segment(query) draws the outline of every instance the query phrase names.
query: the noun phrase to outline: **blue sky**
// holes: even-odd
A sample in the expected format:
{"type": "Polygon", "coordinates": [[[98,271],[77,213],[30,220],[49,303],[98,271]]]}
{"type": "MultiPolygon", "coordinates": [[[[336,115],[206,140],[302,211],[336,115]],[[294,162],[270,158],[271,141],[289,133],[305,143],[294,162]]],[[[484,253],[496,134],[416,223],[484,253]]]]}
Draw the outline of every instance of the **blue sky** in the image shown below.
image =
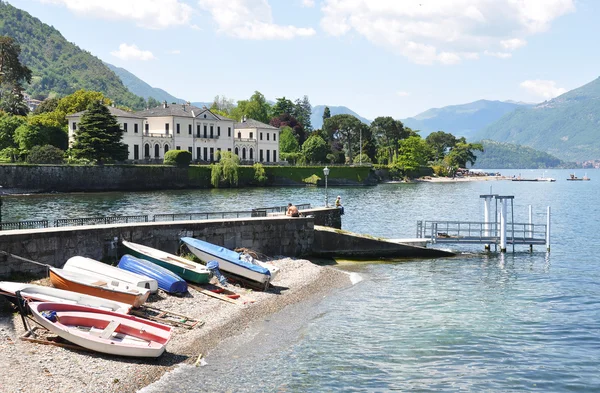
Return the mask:
{"type": "Polygon", "coordinates": [[[363,116],[372,119],[378,116],[409,117],[433,107],[461,104],[482,99],[540,102],[587,83],[598,77],[599,52],[596,39],[600,34],[600,1],[594,0],[7,0],[12,4],[56,28],[70,41],[105,61],[128,70],[154,87],[159,87],[178,97],[192,101],[211,101],[218,94],[236,100],[249,98],[256,89],[272,100],[284,96],[293,100],[307,94],[312,105],[347,106],[363,116]]]}

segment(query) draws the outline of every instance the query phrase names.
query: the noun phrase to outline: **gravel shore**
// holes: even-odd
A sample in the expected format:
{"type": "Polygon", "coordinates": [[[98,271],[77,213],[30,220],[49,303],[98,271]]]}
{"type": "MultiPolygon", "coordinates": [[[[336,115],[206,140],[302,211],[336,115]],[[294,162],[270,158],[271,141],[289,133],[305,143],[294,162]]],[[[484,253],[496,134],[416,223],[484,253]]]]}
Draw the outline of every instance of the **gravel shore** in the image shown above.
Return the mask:
{"type": "Polygon", "coordinates": [[[181,363],[195,363],[201,353],[205,355],[223,339],[240,334],[253,323],[292,304],[317,296],[324,296],[331,290],[351,285],[349,274],[333,268],[318,266],[306,260],[286,258],[271,262],[282,269],[268,292],[257,292],[238,287],[228,287],[241,295],[239,304],[233,304],[201,294],[192,288],[185,297],[175,297],[160,293],[151,297],[149,305],[155,307],[199,319],[204,325],[192,329],[176,328],[165,354],[157,359],[132,359],[105,355],[28,342],[18,339],[25,333],[19,314],[13,314],[7,302],[0,299],[0,366],[3,370],[0,379],[0,392],[134,392],[155,381],[181,363]]]}

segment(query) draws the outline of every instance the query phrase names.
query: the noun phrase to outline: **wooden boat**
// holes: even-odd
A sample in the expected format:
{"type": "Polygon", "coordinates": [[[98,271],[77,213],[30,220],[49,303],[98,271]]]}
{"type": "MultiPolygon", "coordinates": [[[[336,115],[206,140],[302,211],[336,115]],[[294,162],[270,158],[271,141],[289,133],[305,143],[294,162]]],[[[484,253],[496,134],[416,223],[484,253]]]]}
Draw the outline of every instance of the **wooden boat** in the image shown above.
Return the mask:
{"type": "Polygon", "coordinates": [[[150,293],[148,289],[136,287],[129,289],[124,289],[114,285],[110,282],[99,279],[97,277],[76,272],[67,271],[63,269],[53,268],[49,268],[50,274],[50,279],[54,287],[61,289],[68,290],[108,299],[132,305],[134,307],[140,307],[147,299],[150,293]]]}
{"type": "Polygon", "coordinates": [[[156,279],[124,270],[92,259],[80,256],[76,256],[67,260],[63,268],[65,270],[94,276],[104,281],[111,282],[115,285],[127,289],[138,287],[148,289],[152,293],[158,292],[158,284],[156,279]]]}
{"type": "Polygon", "coordinates": [[[2,281],[0,284],[0,292],[12,297],[16,296],[16,292],[20,290],[20,294],[24,299],[45,302],[57,302],[82,305],[111,311],[126,314],[130,312],[131,304],[122,303],[108,299],[50,287],[32,284],[2,281]]]}
{"type": "Polygon", "coordinates": [[[139,258],[144,259],[163,267],[169,270],[188,281],[199,284],[207,284],[210,280],[210,271],[204,266],[189,260],[151,247],[126,241],[122,241],[122,245],[126,249],[128,253],[139,258]]]}
{"type": "Polygon", "coordinates": [[[152,278],[157,281],[159,288],[169,293],[183,293],[187,292],[187,282],[172,272],[158,265],[144,259],[137,258],[130,255],[126,254],[121,257],[117,268],[143,275],[152,278]]]}
{"type": "Polygon", "coordinates": [[[219,269],[227,274],[231,274],[238,277],[258,283],[262,288],[267,289],[270,282],[274,279],[278,272],[279,268],[263,262],[255,260],[250,257],[214,244],[190,237],[184,237],[180,239],[194,255],[206,263],[215,259],[219,264],[219,269]]]}
{"type": "Polygon", "coordinates": [[[164,353],[167,344],[171,336],[172,328],[162,324],[133,316],[116,313],[85,306],[51,302],[31,302],[29,306],[36,321],[50,331],[66,340],[85,348],[98,352],[115,355],[137,357],[157,357],[164,353]]]}

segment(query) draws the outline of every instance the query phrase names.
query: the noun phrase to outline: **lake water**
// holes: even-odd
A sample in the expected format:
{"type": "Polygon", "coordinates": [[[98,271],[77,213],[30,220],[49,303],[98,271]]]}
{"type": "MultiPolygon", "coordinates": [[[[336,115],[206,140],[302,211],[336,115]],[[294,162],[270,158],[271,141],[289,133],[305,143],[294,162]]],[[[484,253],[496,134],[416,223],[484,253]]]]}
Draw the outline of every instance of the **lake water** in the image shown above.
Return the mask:
{"type": "MultiPolygon", "coordinates": [[[[461,254],[454,258],[431,260],[406,260],[396,263],[366,263],[337,265],[341,269],[360,274],[362,282],[327,297],[289,307],[252,327],[241,337],[228,340],[207,355],[205,367],[182,366],[143,392],[372,392],[405,391],[432,392],[479,391],[600,392],[600,260],[598,255],[600,172],[588,170],[589,182],[569,182],[567,170],[549,170],[544,175],[558,179],[555,183],[497,181],[461,183],[388,184],[365,188],[329,188],[330,201],[340,194],[346,210],[342,228],[361,233],[394,238],[415,237],[417,220],[482,220],[483,208],[479,195],[491,192],[503,195],[514,195],[514,217],[517,222],[527,222],[528,204],[534,207],[534,222],[545,224],[546,205],[552,208],[552,249],[549,254],[539,245],[530,254],[524,246],[506,254],[483,253],[480,246],[460,247],[461,254]]],[[[112,214],[146,214],[200,211],[247,210],[253,207],[283,205],[289,201],[323,206],[325,189],[310,187],[228,190],[176,191],[129,194],[125,193],[5,197],[3,219],[63,218],[112,214]]],[[[504,175],[543,176],[542,171],[501,171],[504,175]]]]}

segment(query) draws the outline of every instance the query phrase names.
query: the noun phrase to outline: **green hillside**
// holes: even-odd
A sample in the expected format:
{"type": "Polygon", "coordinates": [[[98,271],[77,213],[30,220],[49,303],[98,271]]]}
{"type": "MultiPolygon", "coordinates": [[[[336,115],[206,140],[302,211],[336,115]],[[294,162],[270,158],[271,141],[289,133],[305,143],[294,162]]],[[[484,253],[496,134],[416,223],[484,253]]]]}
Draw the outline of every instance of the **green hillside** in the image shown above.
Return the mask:
{"type": "Polygon", "coordinates": [[[550,153],[564,160],[577,161],[600,159],[600,78],[581,87],[568,92],[558,97],[530,108],[519,109],[504,116],[496,122],[480,132],[477,137],[483,139],[487,139],[524,145],[550,153]]]}
{"type": "Polygon", "coordinates": [[[66,40],[57,30],[33,17],[28,13],[18,9],[5,2],[0,1],[0,35],[12,37],[21,47],[21,61],[32,70],[33,76],[32,83],[26,87],[25,91],[33,97],[42,99],[51,96],[64,96],[81,89],[100,91],[118,104],[137,109],[144,108],[144,100],[128,91],[121,81],[101,60],[66,40]]]}
{"type": "Polygon", "coordinates": [[[476,152],[477,158],[474,168],[499,169],[537,169],[574,167],[574,164],[564,162],[557,158],[547,153],[543,152],[527,147],[518,145],[487,140],[483,140],[484,152],[476,152]]]}
{"type": "Polygon", "coordinates": [[[431,133],[441,130],[460,137],[464,137],[470,140],[475,134],[499,119],[504,115],[513,111],[519,108],[530,106],[529,104],[510,102],[483,100],[479,100],[471,103],[459,105],[453,105],[440,108],[432,108],[416,116],[402,120],[403,124],[414,130],[420,130],[420,136],[425,137],[431,133]]]}

